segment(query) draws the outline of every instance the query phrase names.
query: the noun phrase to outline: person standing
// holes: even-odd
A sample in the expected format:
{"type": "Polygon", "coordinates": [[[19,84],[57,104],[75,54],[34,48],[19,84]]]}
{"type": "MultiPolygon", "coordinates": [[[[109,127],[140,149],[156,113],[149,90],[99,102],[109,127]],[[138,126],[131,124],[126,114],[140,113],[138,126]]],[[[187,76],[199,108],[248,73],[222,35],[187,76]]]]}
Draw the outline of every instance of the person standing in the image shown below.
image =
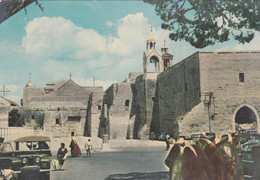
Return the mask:
{"type": "Polygon", "coordinates": [[[72,157],[76,157],[81,155],[81,151],[79,146],[77,142],[74,138],[71,138],[71,142],[69,147],[71,148],[71,155],[72,157]]]}
{"type": "Polygon", "coordinates": [[[170,146],[170,137],[167,133],[166,138],[165,142],[166,140],[166,151],[168,151],[170,146]]]}
{"type": "Polygon", "coordinates": [[[59,167],[60,171],[63,165],[64,165],[65,157],[67,153],[67,149],[65,148],[65,144],[63,143],[61,143],[61,147],[58,149],[57,156],[59,163],[59,167]]]}
{"type": "Polygon", "coordinates": [[[87,143],[85,143],[86,156],[89,157],[87,156],[91,157],[91,150],[92,148],[91,141],[89,138],[87,143]]]}

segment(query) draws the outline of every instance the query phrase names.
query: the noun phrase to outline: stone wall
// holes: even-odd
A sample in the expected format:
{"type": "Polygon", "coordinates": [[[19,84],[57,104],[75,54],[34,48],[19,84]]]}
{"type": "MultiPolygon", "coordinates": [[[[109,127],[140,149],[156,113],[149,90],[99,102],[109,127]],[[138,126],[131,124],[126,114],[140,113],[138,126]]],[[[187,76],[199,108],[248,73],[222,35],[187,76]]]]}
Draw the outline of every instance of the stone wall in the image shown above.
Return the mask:
{"type": "Polygon", "coordinates": [[[179,134],[184,135],[195,133],[199,133],[203,131],[212,131],[218,134],[235,131],[235,117],[237,112],[241,107],[246,106],[254,111],[258,121],[258,130],[260,129],[259,122],[259,105],[260,95],[258,89],[260,85],[259,77],[260,73],[260,52],[198,52],[180,62],[158,76],[158,81],[160,128],[160,132],[165,132],[176,138],[179,134]],[[244,82],[240,82],[239,77],[239,73],[244,73],[244,82]]]}
{"type": "Polygon", "coordinates": [[[11,111],[12,107],[8,106],[0,106],[0,125],[1,129],[3,127],[8,127],[8,113],[11,111]]]}
{"type": "MultiPolygon", "coordinates": [[[[104,103],[103,107],[104,111],[102,111],[101,120],[102,122],[106,124],[106,129],[108,126],[107,132],[110,136],[110,139],[126,139],[129,122],[130,114],[132,106],[132,94],[131,83],[114,83],[113,85],[108,88],[105,92],[103,103],[104,103]]],[[[103,131],[99,131],[104,133],[105,131],[104,129],[103,131]]],[[[104,134],[100,134],[101,137],[104,134]]]]}
{"type": "Polygon", "coordinates": [[[154,103],[156,100],[156,96],[155,94],[157,81],[157,77],[158,73],[145,73],[144,75],[137,77],[134,88],[134,92],[135,92],[133,99],[135,106],[135,115],[134,132],[133,137],[139,139],[149,139],[152,120],[157,117],[156,114],[156,109],[154,105],[154,103]]]}
{"type": "Polygon", "coordinates": [[[199,67],[199,63],[198,54],[194,54],[180,62],[176,64],[162,73],[158,77],[159,108],[160,124],[160,132],[165,132],[173,137],[178,138],[179,131],[178,124],[175,120],[180,116],[184,116],[188,112],[196,105],[200,102],[200,84],[199,67]]]}
{"type": "MultiPolygon", "coordinates": [[[[260,52],[239,52],[211,52],[199,53],[200,60],[201,88],[202,93],[208,92],[212,92],[214,97],[214,101],[212,105],[215,105],[211,109],[211,114],[215,113],[214,119],[212,121],[212,131],[220,132],[224,131],[227,132],[234,131],[235,116],[240,107],[246,106],[255,111],[255,114],[259,120],[260,104],[260,95],[259,91],[260,83],[260,52]],[[239,82],[239,73],[244,73],[244,82],[239,82]]],[[[260,130],[259,126],[260,124],[258,121],[258,131],[260,130]]]]}
{"type": "Polygon", "coordinates": [[[98,133],[100,122],[100,117],[102,108],[103,100],[103,92],[101,93],[93,93],[90,95],[88,104],[86,121],[84,129],[84,136],[91,137],[98,137],[98,133]]]}
{"type": "Polygon", "coordinates": [[[83,136],[84,131],[84,127],[86,120],[86,115],[87,109],[83,109],[67,108],[69,109],[65,109],[55,110],[57,109],[50,110],[46,110],[44,114],[44,130],[54,137],[66,137],[71,136],[73,132],[75,137],[76,136],[83,136]],[[69,117],[80,117],[80,119],[74,120],[69,120],[69,117]]]}

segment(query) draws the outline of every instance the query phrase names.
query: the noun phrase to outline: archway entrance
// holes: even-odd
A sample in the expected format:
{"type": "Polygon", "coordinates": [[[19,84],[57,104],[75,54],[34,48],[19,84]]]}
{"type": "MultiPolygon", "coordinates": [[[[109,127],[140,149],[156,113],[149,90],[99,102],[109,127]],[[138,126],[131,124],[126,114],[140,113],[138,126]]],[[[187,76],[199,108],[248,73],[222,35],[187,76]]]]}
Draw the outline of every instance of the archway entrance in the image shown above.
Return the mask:
{"type": "Polygon", "coordinates": [[[252,131],[258,131],[257,120],[257,115],[250,107],[246,106],[242,106],[237,112],[235,116],[235,130],[237,131],[241,130],[252,131]]]}

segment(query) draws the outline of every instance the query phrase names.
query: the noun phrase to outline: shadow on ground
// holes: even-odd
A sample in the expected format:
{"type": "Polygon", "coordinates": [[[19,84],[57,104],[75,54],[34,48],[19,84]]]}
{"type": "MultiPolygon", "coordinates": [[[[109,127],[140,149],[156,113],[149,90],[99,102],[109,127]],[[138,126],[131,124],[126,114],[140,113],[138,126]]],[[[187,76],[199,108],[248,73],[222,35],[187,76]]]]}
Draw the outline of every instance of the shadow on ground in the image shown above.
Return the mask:
{"type": "Polygon", "coordinates": [[[165,172],[160,172],[144,173],[138,172],[134,173],[122,174],[116,174],[110,175],[104,180],[122,180],[120,179],[127,180],[134,180],[138,179],[145,180],[168,180],[169,178],[169,172],[167,171],[163,171],[165,172]]]}

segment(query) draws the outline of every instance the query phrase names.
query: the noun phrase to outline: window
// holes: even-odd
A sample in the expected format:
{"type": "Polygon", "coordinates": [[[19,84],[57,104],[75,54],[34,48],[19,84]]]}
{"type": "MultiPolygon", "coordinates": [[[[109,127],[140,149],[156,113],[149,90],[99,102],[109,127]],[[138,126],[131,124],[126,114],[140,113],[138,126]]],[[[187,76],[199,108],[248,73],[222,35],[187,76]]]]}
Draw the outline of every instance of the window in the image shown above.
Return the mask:
{"type": "Polygon", "coordinates": [[[35,119],[35,117],[36,116],[32,115],[32,119],[35,119]]]}
{"type": "Polygon", "coordinates": [[[56,124],[60,124],[60,118],[58,117],[56,117],[56,124]]]}
{"type": "Polygon", "coordinates": [[[150,49],[152,49],[153,45],[152,41],[151,43],[150,41],[150,49]]]}
{"type": "Polygon", "coordinates": [[[239,73],[239,82],[244,82],[244,73],[239,73]]]}
{"type": "Polygon", "coordinates": [[[68,121],[75,121],[79,122],[81,118],[81,116],[68,116],[68,121]]]}
{"type": "Polygon", "coordinates": [[[129,100],[126,100],[125,103],[125,111],[128,111],[129,109],[129,100]]]}
{"type": "Polygon", "coordinates": [[[169,66],[170,68],[170,64],[169,59],[165,59],[164,62],[164,70],[166,70],[169,66]]]}
{"type": "Polygon", "coordinates": [[[101,105],[98,105],[98,110],[101,110],[101,105]]]}

